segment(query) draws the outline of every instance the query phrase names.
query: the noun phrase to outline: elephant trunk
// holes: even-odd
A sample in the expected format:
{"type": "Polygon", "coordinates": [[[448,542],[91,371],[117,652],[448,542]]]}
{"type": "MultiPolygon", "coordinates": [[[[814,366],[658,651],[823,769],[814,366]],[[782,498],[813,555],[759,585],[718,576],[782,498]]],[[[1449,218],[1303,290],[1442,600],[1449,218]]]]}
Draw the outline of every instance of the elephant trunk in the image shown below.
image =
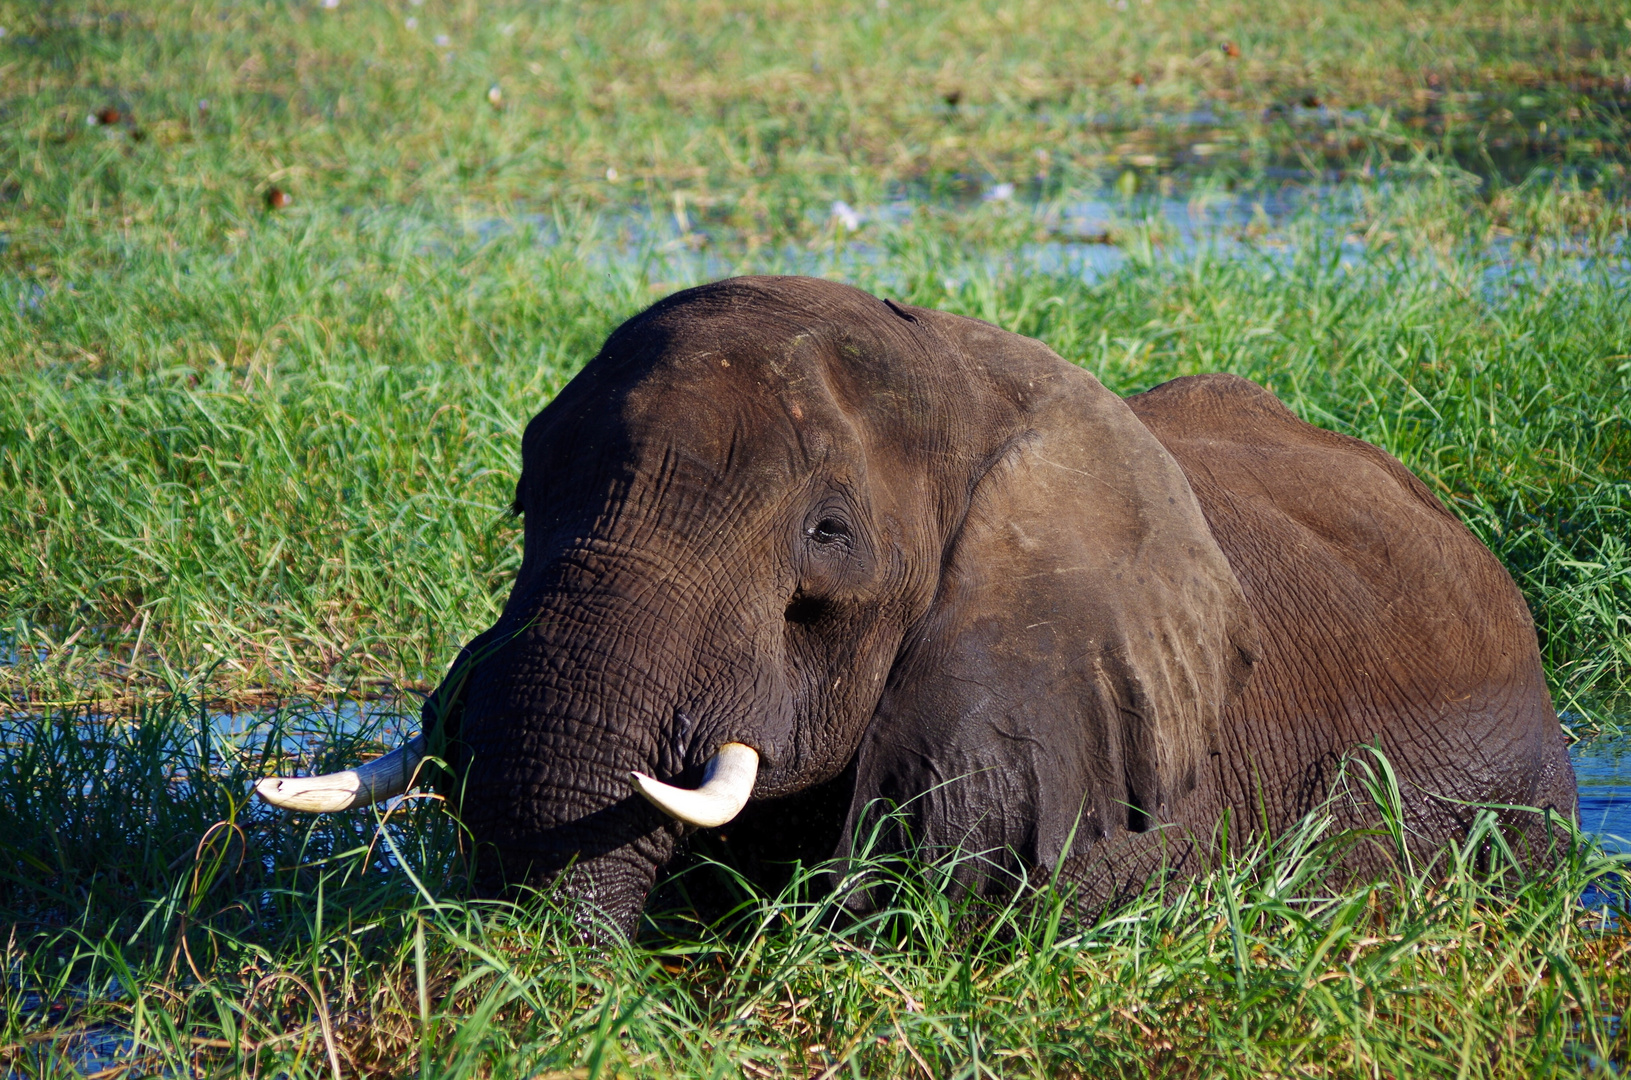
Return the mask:
{"type": "MultiPolygon", "coordinates": [[[[754,791],[762,753],[774,761],[773,715],[787,710],[785,681],[751,635],[731,635],[698,614],[696,600],[632,559],[588,573],[580,560],[547,566],[510,609],[472,666],[457,708],[444,708],[445,758],[451,768],[459,817],[477,843],[477,885],[483,892],[518,886],[554,889],[631,932],[660,868],[671,859],[688,827],[714,827],[734,818],[754,791]]],[[[731,615],[727,621],[738,626],[762,620],[731,615]]]]}
{"type": "Polygon", "coordinates": [[[782,658],[780,607],[708,606],[701,597],[726,590],[706,559],[662,555],[667,546],[648,536],[641,545],[591,536],[526,567],[503,618],[465,648],[422,712],[424,728],[415,745],[347,775],[263,782],[257,790],[274,803],[290,792],[306,796],[305,810],[339,809],[400,792],[408,756],[423,754],[447,763],[435,778],[473,840],[477,888],[485,893],[540,887],[576,902],[583,918],[632,931],[659,870],[674,855],[687,827],[716,828],[741,812],[760,780],[761,758],[768,768],[788,751],[793,705],[782,658]]]}

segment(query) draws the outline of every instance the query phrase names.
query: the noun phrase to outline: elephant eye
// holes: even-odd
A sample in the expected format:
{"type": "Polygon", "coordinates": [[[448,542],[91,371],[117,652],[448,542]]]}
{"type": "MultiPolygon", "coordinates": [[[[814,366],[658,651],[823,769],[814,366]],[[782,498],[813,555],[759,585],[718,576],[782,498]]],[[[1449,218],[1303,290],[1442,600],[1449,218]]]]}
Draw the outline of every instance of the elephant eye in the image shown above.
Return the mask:
{"type": "Polygon", "coordinates": [[[809,628],[820,621],[827,609],[826,604],[820,599],[800,593],[795,595],[788,603],[784,615],[787,622],[809,628]]]}
{"type": "Polygon", "coordinates": [[[822,519],[815,525],[807,530],[807,535],[818,543],[830,544],[849,537],[849,529],[843,522],[835,518],[828,517],[822,519]]]}

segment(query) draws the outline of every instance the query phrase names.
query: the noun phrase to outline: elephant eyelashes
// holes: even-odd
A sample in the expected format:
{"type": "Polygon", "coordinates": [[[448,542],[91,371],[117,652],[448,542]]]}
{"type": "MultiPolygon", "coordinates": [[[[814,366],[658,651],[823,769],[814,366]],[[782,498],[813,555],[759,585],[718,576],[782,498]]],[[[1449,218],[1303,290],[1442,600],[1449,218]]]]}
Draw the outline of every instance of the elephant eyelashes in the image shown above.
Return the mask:
{"type": "Polygon", "coordinates": [[[849,528],[842,522],[835,518],[823,518],[818,523],[807,530],[805,534],[819,544],[831,544],[849,538],[849,528]]]}
{"type": "Polygon", "coordinates": [[[870,569],[864,545],[858,544],[856,536],[848,522],[835,513],[818,511],[822,515],[802,531],[807,544],[802,554],[795,553],[800,583],[786,607],[785,617],[788,624],[810,629],[831,618],[842,603],[835,603],[838,594],[866,577],[870,569]]]}

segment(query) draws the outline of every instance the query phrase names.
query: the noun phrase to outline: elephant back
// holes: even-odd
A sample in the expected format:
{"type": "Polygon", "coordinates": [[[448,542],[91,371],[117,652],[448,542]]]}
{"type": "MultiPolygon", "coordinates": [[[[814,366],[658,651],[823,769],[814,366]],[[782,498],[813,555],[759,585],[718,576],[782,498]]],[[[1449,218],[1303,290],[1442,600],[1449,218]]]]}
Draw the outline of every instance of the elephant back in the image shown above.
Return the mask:
{"type": "Polygon", "coordinates": [[[1469,802],[1515,804],[1575,813],[1575,780],[1543,673],[1533,620],[1509,574],[1488,549],[1400,462],[1376,446],[1298,420],[1270,391],[1235,375],[1214,374],[1179,378],[1128,399],[1128,405],[1180,464],[1259,624],[1261,652],[1253,680],[1230,705],[1219,763],[1221,792],[1229,803],[1282,829],[1325,798],[1343,755],[1359,745],[1379,745],[1398,771],[1408,820],[1428,838],[1455,835],[1470,822],[1469,802]]]}

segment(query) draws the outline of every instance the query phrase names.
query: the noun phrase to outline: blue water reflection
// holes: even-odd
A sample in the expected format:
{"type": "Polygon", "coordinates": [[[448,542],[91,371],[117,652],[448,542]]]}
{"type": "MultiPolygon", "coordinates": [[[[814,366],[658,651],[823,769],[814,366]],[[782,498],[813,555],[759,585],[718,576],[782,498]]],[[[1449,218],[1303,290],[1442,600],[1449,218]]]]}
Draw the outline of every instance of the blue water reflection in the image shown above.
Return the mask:
{"type": "Polygon", "coordinates": [[[1579,821],[1582,829],[1599,837],[1607,850],[1631,853],[1631,737],[1597,738],[1577,743],[1570,749],[1579,785],[1579,821]]]}

